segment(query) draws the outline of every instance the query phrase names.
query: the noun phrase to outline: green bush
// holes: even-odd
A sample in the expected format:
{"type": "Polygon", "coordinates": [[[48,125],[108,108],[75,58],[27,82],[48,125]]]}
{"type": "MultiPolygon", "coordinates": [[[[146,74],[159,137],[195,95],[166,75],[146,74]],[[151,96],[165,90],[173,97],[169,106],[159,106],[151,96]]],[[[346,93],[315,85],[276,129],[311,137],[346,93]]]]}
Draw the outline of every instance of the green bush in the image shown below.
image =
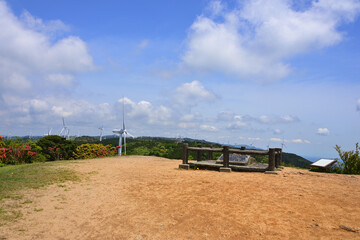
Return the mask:
{"type": "Polygon", "coordinates": [[[37,148],[36,144],[32,143],[24,143],[23,139],[9,140],[11,139],[5,140],[4,137],[0,136],[0,166],[8,165],[9,164],[13,164],[11,165],[17,164],[32,163],[36,158],[38,154],[36,150],[37,150],[37,148]]]}
{"type": "Polygon", "coordinates": [[[73,158],[73,152],[74,152],[76,148],[76,144],[71,141],[65,139],[65,138],[56,135],[52,135],[50,136],[46,136],[38,140],[37,145],[42,148],[41,149],[41,153],[46,157],[46,159],[51,161],[58,160],[68,160],[73,158]]]}
{"type": "Polygon", "coordinates": [[[73,155],[75,159],[87,159],[105,157],[111,156],[115,156],[116,154],[116,148],[110,145],[105,146],[101,144],[83,144],[79,146],[78,146],[74,152],[73,155]]]}
{"type": "MultiPolygon", "coordinates": [[[[359,143],[356,143],[356,147],[354,152],[354,150],[350,151],[342,151],[340,146],[336,145],[335,149],[338,153],[342,162],[343,163],[338,163],[337,168],[342,168],[342,173],[349,174],[360,174],[360,152],[359,143]]],[[[336,170],[339,171],[338,169],[336,170]]]]}

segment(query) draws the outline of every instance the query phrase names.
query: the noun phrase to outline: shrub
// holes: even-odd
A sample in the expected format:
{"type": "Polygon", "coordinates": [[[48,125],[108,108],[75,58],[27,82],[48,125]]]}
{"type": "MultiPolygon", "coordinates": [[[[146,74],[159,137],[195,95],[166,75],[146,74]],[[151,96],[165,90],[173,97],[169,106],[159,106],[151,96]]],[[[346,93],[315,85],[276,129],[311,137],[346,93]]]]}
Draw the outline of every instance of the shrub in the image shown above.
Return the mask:
{"type": "Polygon", "coordinates": [[[28,144],[30,143],[25,144],[22,139],[10,140],[5,140],[4,137],[0,136],[0,165],[13,164],[20,164],[29,163],[33,162],[36,157],[37,153],[37,152],[32,149],[34,145],[28,144]]]}
{"type": "Polygon", "coordinates": [[[107,145],[105,146],[101,144],[83,144],[79,146],[78,146],[74,152],[73,155],[75,159],[87,159],[105,157],[111,156],[115,156],[117,151],[116,148],[111,145],[107,145]]]}
{"type": "Polygon", "coordinates": [[[341,167],[342,169],[342,173],[349,174],[360,174],[360,152],[359,143],[356,143],[356,147],[354,152],[354,150],[350,151],[342,151],[340,146],[336,145],[335,149],[338,153],[342,162],[336,167],[341,167]]]}
{"type": "Polygon", "coordinates": [[[41,149],[41,153],[46,157],[46,159],[51,161],[58,160],[66,160],[71,159],[76,148],[76,144],[75,144],[71,141],[59,136],[55,135],[50,135],[52,136],[46,136],[38,140],[37,145],[42,148],[41,149]]]}

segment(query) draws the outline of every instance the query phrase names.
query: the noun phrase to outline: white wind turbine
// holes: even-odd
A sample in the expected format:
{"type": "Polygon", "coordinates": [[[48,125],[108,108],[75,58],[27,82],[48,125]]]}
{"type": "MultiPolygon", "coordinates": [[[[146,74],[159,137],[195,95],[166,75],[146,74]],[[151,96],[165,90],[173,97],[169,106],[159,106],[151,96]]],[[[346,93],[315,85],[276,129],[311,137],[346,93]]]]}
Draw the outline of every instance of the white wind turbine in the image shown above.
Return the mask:
{"type": "Polygon", "coordinates": [[[99,128],[98,128],[100,131],[100,143],[102,140],[103,132],[104,128],[103,125],[99,128]]]}
{"type": "Polygon", "coordinates": [[[66,139],[70,139],[69,138],[70,129],[66,126],[64,119],[65,118],[62,118],[63,122],[63,127],[59,135],[65,137],[66,139]]]}
{"type": "Polygon", "coordinates": [[[48,129],[47,133],[44,134],[44,136],[50,136],[51,134],[52,128],[47,127],[49,128],[48,129]]]}
{"type": "Polygon", "coordinates": [[[286,149],[286,146],[284,142],[285,142],[284,137],[281,144],[281,148],[282,150],[285,146],[286,149]]]}
{"type": "Polygon", "coordinates": [[[120,146],[118,150],[118,155],[121,156],[122,154],[122,149],[123,147],[122,142],[122,138],[124,138],[124,152],[126,156],[126,138],[128,134],[130,137],[134,137],[132,135],[127,132],[125,125],[125,120],[124,107],[125,109],[124,100],[125,100],[123,97],[123,125],[122,129],[114,129],[112,132],[119,135],[119,146],[120,146]]]}

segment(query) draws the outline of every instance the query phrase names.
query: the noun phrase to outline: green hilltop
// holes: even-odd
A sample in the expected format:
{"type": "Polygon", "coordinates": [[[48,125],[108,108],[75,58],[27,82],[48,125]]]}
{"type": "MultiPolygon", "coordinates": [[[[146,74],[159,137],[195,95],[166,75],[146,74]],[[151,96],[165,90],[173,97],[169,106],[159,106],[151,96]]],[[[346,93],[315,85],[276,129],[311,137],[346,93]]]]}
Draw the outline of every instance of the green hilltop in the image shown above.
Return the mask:
{"type": "MultiPolygon", "coordinates": [[[[139,137],[135,138],[127,138],[127,155],[133,155],[156,156],[172,159],[182,159],[182,143],[187,143],[191,146],[200,146],[207,147],[211,146],[216,147],[222,147],[222,145],[217,143],[202,140],[187,138],[179,139],[175,138],[155,137],[139,137]]],[[[282,152],[282,159],[286,167],[287,166],[297,167],[304,168],[309,168],[311,163],[312,162],[304,158],[293,153],[282,152]]],[[[76,137],[73,141],[78,145],[89,143],[100,143],[97,137],[81,136],[83,137],[76,137]]],[[[118,137],[111,136],[107,136],[100,142],[104,145],[108,145],[117,146],[119,141],[118,137]]],[[[268,159],[264,156],[254,156],[256,160],[262,162],[266,162],[268,159]]],[[[189,160],[196,159],[196,153],[190,150],[189,155],[189,160]]],[[[222,153],[214,153],[213,157],[218,158],[222,153]]],[[[206,154],[203,154],[203,160],[206,160],[207,158],[206,154]]]]}

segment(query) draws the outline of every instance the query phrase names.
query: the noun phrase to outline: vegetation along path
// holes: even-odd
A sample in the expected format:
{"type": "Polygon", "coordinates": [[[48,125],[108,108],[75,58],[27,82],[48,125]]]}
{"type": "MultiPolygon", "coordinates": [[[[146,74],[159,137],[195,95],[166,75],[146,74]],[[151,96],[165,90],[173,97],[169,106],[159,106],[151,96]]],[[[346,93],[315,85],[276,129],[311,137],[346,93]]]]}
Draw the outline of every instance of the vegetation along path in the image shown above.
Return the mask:
{"type": "Polygon", "coordinates": [[[194,170],[179,170],[178,165],[182,161],[153,157],[128,156],[57,163],[56,166],[68,169],[78,176],[81,180],[64,177],[62,183],[56,182],[51,185],[37,189],[25,189],[17,193],[19,197],[2,198],[1,207],[3,213],[16,208],[19,213],[17,218],[3,220],[0,229],[0,239],[359,239],[360,215],[360,176],[317,173],[287,167],[277,175],[269,175],[261,173],[222,173],[214,171],[194,170]]]}

